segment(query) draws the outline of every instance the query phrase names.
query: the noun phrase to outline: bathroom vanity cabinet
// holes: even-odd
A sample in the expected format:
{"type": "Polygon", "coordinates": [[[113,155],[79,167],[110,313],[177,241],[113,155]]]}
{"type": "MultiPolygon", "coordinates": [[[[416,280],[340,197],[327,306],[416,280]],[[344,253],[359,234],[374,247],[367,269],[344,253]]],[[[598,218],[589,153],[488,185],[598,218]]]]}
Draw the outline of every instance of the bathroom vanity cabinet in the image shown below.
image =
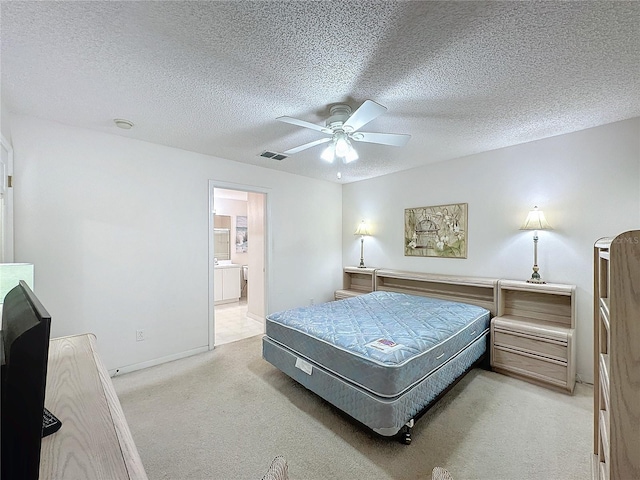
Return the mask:
{"type": "Polygon", "coordinates": [[[214,272],[214,304],[221,304],[239,301],[241,293],[241,266],[237,264],[215,265],[214,272]]]}

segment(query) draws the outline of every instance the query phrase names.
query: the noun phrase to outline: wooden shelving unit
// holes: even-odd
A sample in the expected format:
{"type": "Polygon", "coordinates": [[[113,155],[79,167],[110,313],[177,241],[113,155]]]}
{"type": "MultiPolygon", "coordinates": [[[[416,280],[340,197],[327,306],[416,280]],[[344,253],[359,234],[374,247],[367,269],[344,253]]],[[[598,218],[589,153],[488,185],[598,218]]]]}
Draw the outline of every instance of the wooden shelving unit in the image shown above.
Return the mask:
{"type": "Polygon", "coordinates": [[[640,229],[623,233],[613,238],[602,238],[594,244],[594,430],[592,478],[599,480],[623,480],[640,478],[640,229]]]}
{"type": "Polygon", "coordinates": [[[364,268],[348,266],[343,268],[343,289],[334,291],[334,296],[335,300],[356,296],[372,292],[375,288],[375,276],[376,268],[362,267],[364,268]]]}
{"type": "Polygon", "coordinates": [[[572,393],[575,385],[576,366],[574,341],[575,327],[575,286],[560,284],[533,284],[522,281],[498,280],[498,316],[494,317],[491,323],[491,364],[494,370],[544,386],[572,393]]]}

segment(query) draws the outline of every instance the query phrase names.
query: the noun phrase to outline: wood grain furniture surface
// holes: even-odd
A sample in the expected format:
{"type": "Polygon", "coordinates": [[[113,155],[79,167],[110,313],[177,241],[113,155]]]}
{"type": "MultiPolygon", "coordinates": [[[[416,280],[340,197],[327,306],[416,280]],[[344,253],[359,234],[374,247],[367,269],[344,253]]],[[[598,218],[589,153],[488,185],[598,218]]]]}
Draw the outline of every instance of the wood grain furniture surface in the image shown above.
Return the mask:
{"type": "Polygon", "coordinates": [[[375,273],[375,291],[390,291],[439,298],[444,300],[457,301],[479,306],[488,309],[492,315],[496,315],[497,305],[497,279],[491,278],[454,275],[446,275],[417,272],[411,272],[389,269],[378,269],[375,273]]]}
{"type": "Polygon", "coordinates": [[[498,314],[491,322],[491,365],[495,371],[520,378],[540,385],[572,393],[575,385],[576,368],[574,339],[575,329],[575,286],[559,284],[537,284],[511,280],[499,280],[498,285],[498,314]]]}
{"type": "Polygon", "coordinates": [[[594,244],[594,435],[592,465],[592,478],[600,480],[623,480],[640,478],[640,230],[625,232],[613,238],[602,238],[594,244]]]}
{"type": "Polygon", "coordinates": [[[375,277],[376,268],[346,266],[343,270],[343,289],[337,290],[334,293],[335,300],[351,297],[368,293],[374,291],[375,277]]]}
{"type": "Polygon", "coordinates": [[[376,291],[389,291],[412,294],[468,303],[486,308],[495,316],[497,310],[497,279],[456,275],[445,275],[389,269],[352,267],[348,266],[343,268],[343,289],[335,291],[335,299],[347,298],[376,291]]]}
{"type": "Polygon", "coordinates": [[[50,480],[134,479],[139,480],[148,479],[108,373],[96,352],[94,335],[88,334],[51,339],[50,343],[45,400],[45,405],[62,423],[60,430],[42,439],[40,478],[50,480]]]}

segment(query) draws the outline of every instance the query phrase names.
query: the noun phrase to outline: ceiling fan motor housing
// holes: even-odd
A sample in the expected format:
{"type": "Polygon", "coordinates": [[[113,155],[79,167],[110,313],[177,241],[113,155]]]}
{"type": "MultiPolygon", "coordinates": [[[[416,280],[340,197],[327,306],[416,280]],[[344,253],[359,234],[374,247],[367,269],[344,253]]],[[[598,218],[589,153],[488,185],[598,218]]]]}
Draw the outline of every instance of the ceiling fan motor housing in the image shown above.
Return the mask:
{"type": "MultiPolygon", "coordinates": [[[[338,129],[342,129],[344,124],[348,119],[351,115],[352,111],[351,107],[345,104],[337,104],[330,108],[330,116],[326,122],[326,126],[334,131],[338,129]]],[[[343,130],[348,133],[350,129],[348,127],[343,130]]]]}

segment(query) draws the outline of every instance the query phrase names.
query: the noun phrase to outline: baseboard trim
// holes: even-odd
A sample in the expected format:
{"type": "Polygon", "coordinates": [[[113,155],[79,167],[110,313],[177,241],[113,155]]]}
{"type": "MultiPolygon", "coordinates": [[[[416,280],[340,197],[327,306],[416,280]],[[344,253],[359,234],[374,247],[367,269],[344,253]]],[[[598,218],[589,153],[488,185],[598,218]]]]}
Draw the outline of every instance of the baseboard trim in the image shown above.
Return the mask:
{"type": "Polygon", "coordinates": [[[209,351],[208,346],[204,346],[198,348],[162,357],[147,361],[114,369],[108,371],[110,377],[139,370],[172,361],[184,358],[209,351]]]}
{"type": "Polygon", "coordinates": [[[265,320],[264,317],[263,317],[247,312],[246,317],[247,315],[247,317],[260,322],[264,324],[265,320]]]}
{"type": "Polygon", "coordinates": [[[576,383],[579,383],[593,386],[594,385],[593,376],[588,376],[586,375],[584,376],[580,374],[576,374],[576,383]]]}

